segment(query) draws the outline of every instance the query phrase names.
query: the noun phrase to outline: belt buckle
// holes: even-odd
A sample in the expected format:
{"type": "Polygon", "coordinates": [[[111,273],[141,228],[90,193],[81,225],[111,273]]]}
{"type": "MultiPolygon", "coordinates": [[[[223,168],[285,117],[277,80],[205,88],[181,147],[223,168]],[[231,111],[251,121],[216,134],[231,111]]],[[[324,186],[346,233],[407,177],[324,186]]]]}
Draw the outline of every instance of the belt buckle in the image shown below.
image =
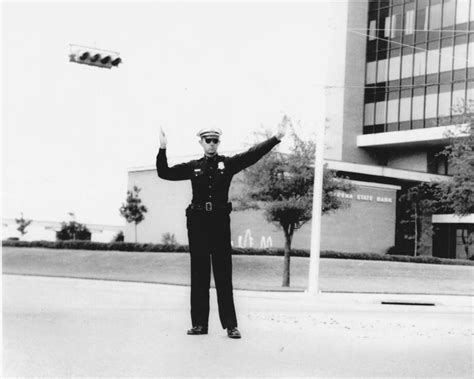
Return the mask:
{"type": "Polygon", "coordinates": [[[212,202],[206,202],[205,205],[205,210],[208,212],[212,211],[212,202]]]}

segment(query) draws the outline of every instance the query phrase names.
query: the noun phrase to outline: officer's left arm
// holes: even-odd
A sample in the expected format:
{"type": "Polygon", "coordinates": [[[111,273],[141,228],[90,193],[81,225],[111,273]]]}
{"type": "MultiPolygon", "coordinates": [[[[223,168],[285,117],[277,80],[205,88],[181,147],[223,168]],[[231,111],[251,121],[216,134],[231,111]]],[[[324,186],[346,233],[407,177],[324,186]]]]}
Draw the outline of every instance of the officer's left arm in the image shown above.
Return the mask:
{"type": "Polygon", "coordinates": [[[282,120],[278,125],[274,137],[270,138],[262,143],[258,144],[247,151],[243,153],[236,155],[229,159],[229,165],[232,173],[236,173],[254,164],[272,149],[276,145],[280,142],[285,135],[288,127],[291,123],[290,119],[285,115],[282,120]]]}
{"type": "Polygon", "coordinates": [[[231,171],[234,174],[254,164],[266,154],[275,146],[280,143],[280,139],[275,136],[269,139],[254,146],[245,152],[236,155],[228,159],[227,166],[231,171]]]}

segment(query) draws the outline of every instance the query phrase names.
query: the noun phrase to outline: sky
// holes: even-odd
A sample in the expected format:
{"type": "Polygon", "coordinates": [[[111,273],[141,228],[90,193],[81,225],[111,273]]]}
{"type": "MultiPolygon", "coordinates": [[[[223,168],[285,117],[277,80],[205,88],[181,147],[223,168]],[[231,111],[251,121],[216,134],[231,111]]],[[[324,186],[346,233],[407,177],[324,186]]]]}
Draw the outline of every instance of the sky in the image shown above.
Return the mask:
{"type": "Polygon", "coordinates": [[[25,218],[52,221],[68,220],[68,213],[73,212],[79,222],[118,225],[125,224],[118,211],[127,193],[127,170],[136,167],[153,167],[159,143],[158,134],[161,125],[168,136],[168,156],[173,158],[202,154],[196,135],[198,129],[211,126],[223,129],[221,152],[239,152],[255,141],[255,131],[275,128],[284,114],[288,115],[304,137],[312,135],[321,119],[327,64],[333,36],[344,21],[337,17],[338,9],[334,2],[273,3],[269,2],[209,3],[147,2],[2,3],[2,218],[15,218],[23,211],[25,218]],[[119,67],[108,70],[69,62],[70,43],[119,52],[123,62],[119,67]]]}

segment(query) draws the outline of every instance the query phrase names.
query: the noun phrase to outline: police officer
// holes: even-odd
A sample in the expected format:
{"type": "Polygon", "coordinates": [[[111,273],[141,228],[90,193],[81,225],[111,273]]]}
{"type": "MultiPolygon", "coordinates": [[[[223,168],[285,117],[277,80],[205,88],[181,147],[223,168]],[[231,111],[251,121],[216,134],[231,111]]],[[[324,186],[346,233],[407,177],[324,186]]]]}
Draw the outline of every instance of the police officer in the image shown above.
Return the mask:
{"type": "Polygon", "coordinates": [[[160,178],[168,180],[191,180],[192,190],[192,201],[186,210],[188,235],[191,263],[191,315],[192,327],[186,334],[193,335],[208,334],[210,273],[211,261],[216,288],[220,321],[229,338],[241,338],[237,323],[233,297],[230,222],[231,203],[228,202],[228,191],[234,175],[255,163],[275,146],[285,135],[289,120],[285,115],[274,136],[242,153],[230,157],[222,156],[217,153],[222,133],[220,129],[214,128],[203,129],[198,132],[199,142],[204,151],[204,156],[200,159],[168,167],[166,152],[167,139],[162,129],[160,133],[160,147],[156,160],[157,173],[160,178]]]}

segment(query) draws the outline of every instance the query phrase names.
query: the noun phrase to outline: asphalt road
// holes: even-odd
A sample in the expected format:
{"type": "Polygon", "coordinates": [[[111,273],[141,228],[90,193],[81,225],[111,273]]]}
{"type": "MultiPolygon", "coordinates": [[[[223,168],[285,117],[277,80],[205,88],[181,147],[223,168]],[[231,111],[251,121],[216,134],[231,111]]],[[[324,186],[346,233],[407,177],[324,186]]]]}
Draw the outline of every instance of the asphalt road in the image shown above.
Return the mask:
{"type": "Polygon", "coordinates": [[[471,378],[473,370],[472,296],[324,294],[312,297],[303,293],[284,293],[236,291],[236,306],[243,339],[230,340],[219,325],[214,291],[211,295],[211,314],[209,336],[188,336],[184,333],[189,326],[189,287],[138,283],[25,276],[3,275],[3,377],[20,376],[70,377],[74,376],[193,377],[376,377],[471,378]],[[435,306],[382,305],[380,301],[426,302],[435,306]]]}

